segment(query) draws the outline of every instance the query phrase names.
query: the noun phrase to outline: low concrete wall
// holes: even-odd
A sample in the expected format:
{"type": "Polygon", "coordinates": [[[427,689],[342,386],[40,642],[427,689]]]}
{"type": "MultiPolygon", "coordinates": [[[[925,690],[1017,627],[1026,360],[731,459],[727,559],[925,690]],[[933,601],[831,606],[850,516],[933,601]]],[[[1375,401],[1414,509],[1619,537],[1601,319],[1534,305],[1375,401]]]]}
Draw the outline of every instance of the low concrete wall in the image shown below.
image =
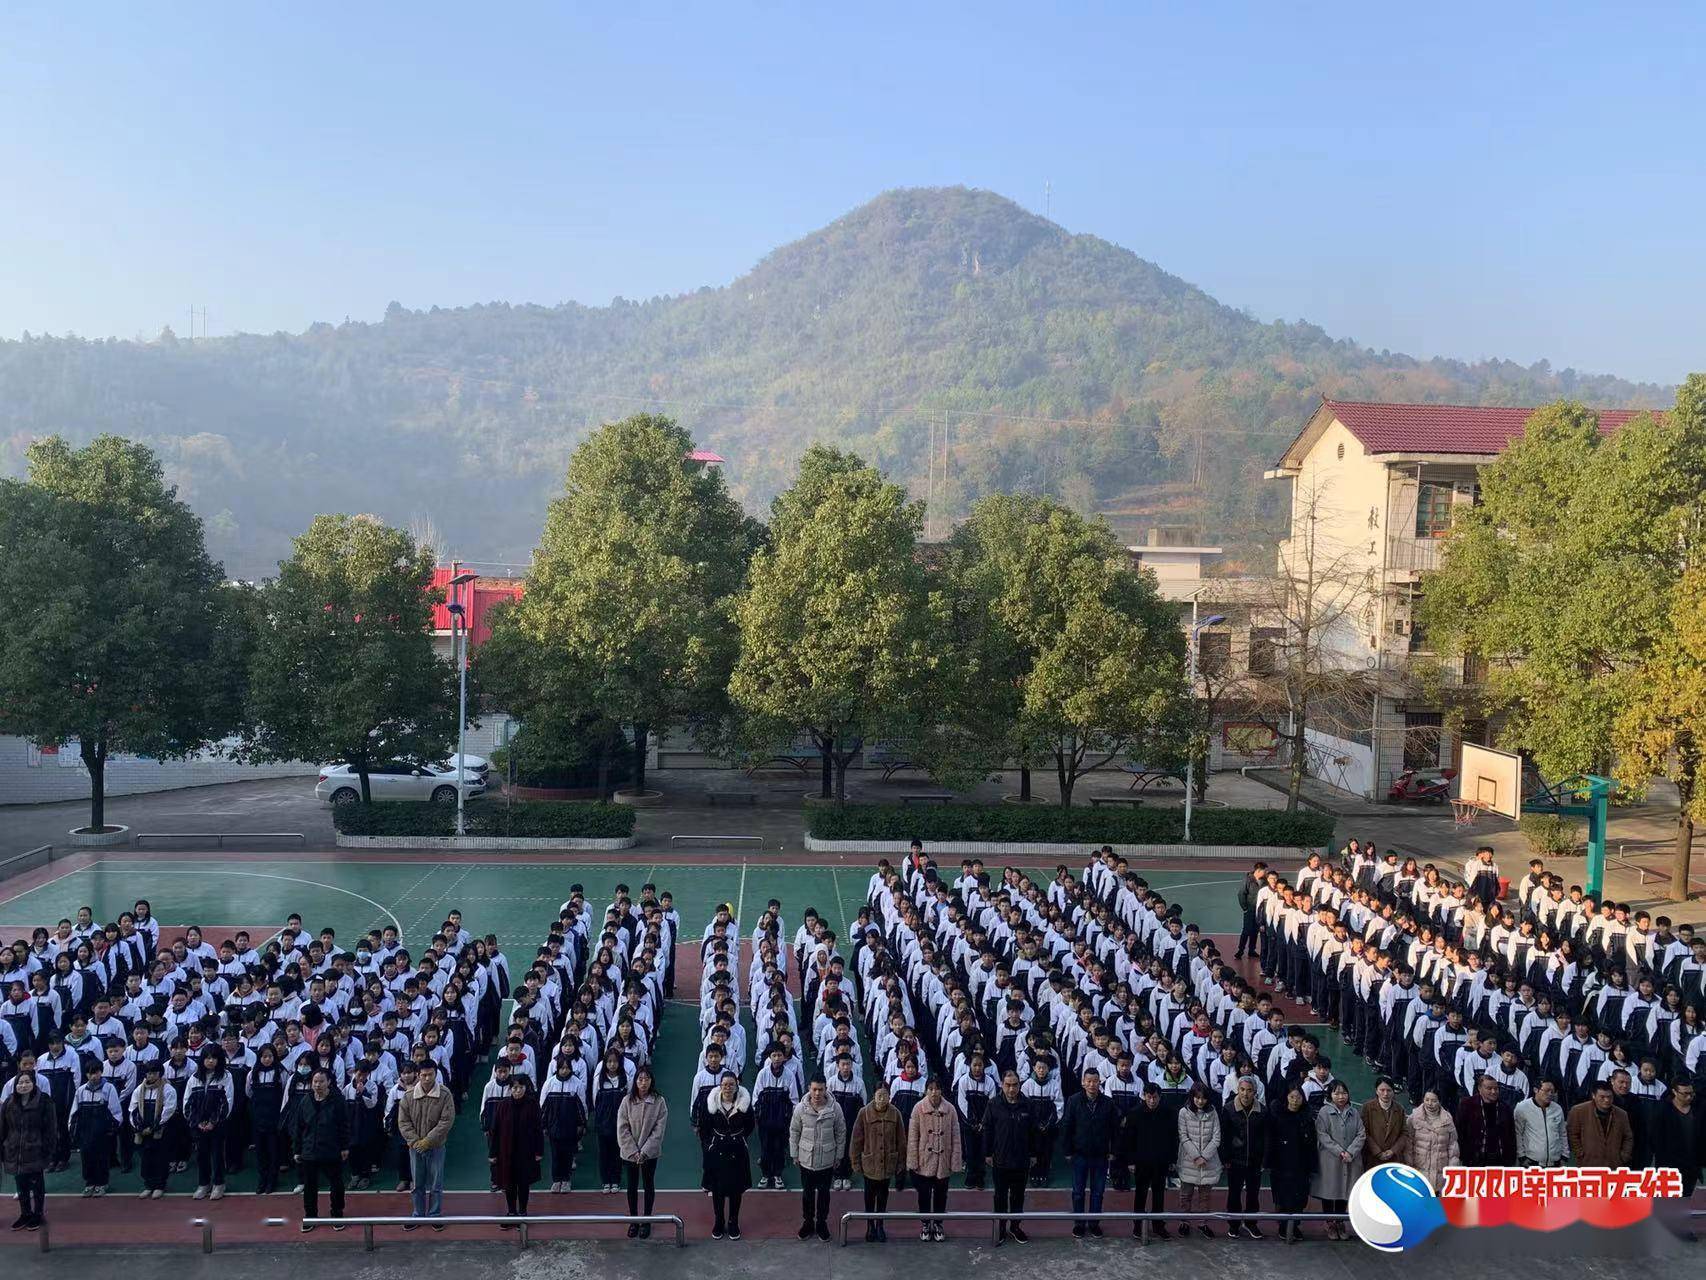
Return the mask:
{"type": "MultiPolygon", "coordinates": [[[[1114,853],[1127,858],[1175,858],[1220,859],[1245,863],[1256,861],[1304,861],[1310,853],[1325,851],[1285,846],[1214,846],[1194,844],[1113,844],[1114,853]]],[[[1082,858],[1100,843],[944,841],[925,841],[925,851],[930,856],[1082,858]]],[[[908,840],[826,840],[807,835],[804,842],[809,851],[866,854],[907,854],[911,848],[908,840]]]]}
{"type": "Polygon", "coordinates": [[[634,837],[586,838],[448,836],[444,837],[350,836],[340,834],[335,838],[339,847],[371,849],[421,849],[481,852],[524,851],[613,851],[633,848],[637,842],[634,837]]]}
{"type": "MultiPolygon", "coordinates": [[[[119,757],[108,762],[105,777],[108,798],[253,780],[287,777],[314,778],[319,766],[300,762],[272,765],[249,765],[214,757],[164,761],[119,757]]],[[[45,803],[88,799],[89,777],[86,769],[74,755],[55,753],[43,755],[22,738],[0,735],[0,805],[45,803]]],[[[313,782],[305,781],[305,787],[311,790],[313,782]]]]}

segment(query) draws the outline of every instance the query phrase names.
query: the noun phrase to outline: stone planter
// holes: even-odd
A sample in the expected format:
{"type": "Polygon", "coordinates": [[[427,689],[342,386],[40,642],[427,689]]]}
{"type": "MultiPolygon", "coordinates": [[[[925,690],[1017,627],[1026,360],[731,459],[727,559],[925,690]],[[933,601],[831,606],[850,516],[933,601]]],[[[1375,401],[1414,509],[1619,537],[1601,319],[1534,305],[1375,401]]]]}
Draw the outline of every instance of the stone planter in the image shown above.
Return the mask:
{"type": "Polygon", "coordinates": [[[602,852],[633,848],[637,842],[635,837],[567,837],[413,836],[352,836],[340,834],[336,837],[337,846],[344,848],[378,849],[449,850],[477,852],[536,851],[602,852]]]}
{"type": "Polygon", "coordinates": [[[500,786],[499,793],[523,801],[580,801],[600,799],[600,791],[596,786],[575,788],[535,787],[518,785],[511,787],[500,786]]]}
{"type": "Polygon", "coordinates": [[[636,808],[648,808],[662,806],[664,799],[664,792],[648,789],[643,791],[623,790],[613,791],[612,798],[614,803],[636,808]]]}
{"type": "Polygon", "coordinates": [[[116,825],[103,832],[96,832],[83,828],[73,829],[68,834],[67,842],[71,847],[84,848],[111,847],[129,843],[131,836],[129,826],[116,825]]]}
{"type": "Polygon", "coordinates": [[[1016,805],[1034,805],[1043,802],[1036,797],[1024,798],[1018,795],[1010,794],[1002,794],[1001,803],[1016,805]]]}

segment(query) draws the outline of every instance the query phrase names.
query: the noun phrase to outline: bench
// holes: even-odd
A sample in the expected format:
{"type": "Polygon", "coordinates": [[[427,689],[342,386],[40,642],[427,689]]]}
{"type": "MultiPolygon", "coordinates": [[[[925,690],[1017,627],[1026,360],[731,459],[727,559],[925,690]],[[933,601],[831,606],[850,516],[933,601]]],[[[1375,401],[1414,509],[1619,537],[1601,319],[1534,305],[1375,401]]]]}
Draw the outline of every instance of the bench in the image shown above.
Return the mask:
{"type": "Polygon", "coordinates": [[[945,804],[953,802],[956,798],[952,793],[919,793],[917,794],[908,794],[901,797],[903,803],[940,803],[945,804]]]}
{"type": "Polygon", "coordinates": [[[889,782],[897,772],[919,768],[910,758],[910,750],[902,743],[886,741],[874,744],[864,755],[866,765],[882,769],[882,781],[889,782]]]}
{"type": "Polygon", "coordinates": [[[1128,763],[1120,766],[1121,770],[1131,776],[1130,790],[1141,792],[1156,784],[1170,781],[1182,786],[1184,781],[1178,773],[1168,769],[1128,763]]]}
{"type": "Polygon", "coordinates": [[[1139,808],[1144,802],[1140,796],[1095,796],[1090,798],[1090,802],[1093,807],[1105,805],[1126,805],[1139,808]]]}
{"type": "Polygon", "coordinates": [[[764,758],[747,767],[745,771],[746,776],[750,778],[756,773],[772,766],[793,768],[803,776],[808,775],[812,765],[818,762],[821,757],[798,755],[777,755],[764,758]]]}
{"type": "Polygon", "coordinates": [[[177,833],[155,832],[139,832],[133,836],[134,845],[140,847],[143,842],[153,840],[169,840],[173,841],[213,839],[220,848],[226,839],[265,840],[292,840],[306,844],[306,834],[299,832],[258,832],[187,832],[177,833]]]}
{"type": "Polygon", "coordinates": [[[709,790],[706,794],[707,803],[713,807],[721,805],[746,804],[750,806],[756,804],[757,792],[745,790],[709,790]]]}

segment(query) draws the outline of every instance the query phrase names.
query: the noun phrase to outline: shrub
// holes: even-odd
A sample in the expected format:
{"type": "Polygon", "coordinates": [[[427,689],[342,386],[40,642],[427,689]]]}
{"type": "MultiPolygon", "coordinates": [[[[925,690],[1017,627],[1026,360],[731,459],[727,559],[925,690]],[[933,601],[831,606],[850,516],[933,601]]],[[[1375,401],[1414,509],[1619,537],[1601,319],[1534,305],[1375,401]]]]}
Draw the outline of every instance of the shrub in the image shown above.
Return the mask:
{"type": "Polygon", "coordinates": [[[495,777],[505,779],[513,756],[516,782],[520,786],[550,788],[595,788],[599,782],[598,753],[601,735],[608,755],[608,785],[616,789],[629,783],[632,769],[632,749],[621,730],[598,718],[588,717],[566,725],[556,721],[527,722],[517,729],[507,746],[497,748],[491,755],[495,777]]]}
{"type": "MultiPolygon", "coordinates": [[[[465,830],[470,837],[618,838],[632,835],[637,811],[625,806],[587,802],[524,802],[511,805],[482,802],[465,807],[465,830]]],[[[455,833],[455,807],[424,802],[381,802],[368,805],[351,804],[334,807],[333,817],[338,833],[355,836],[449,836],[455,833]]]]}
{"type": "Polygon", "coordinates": [[[1562,815],[1552,814],[1525,814],[1519,818],[1519,827],[1529,846],[1532,855],[1538,857],[1563,857],[1572,855],[1580,845],[1581,833],[1579,826],[1562,815]]]}
{"type": "MultiPolygon", "coordinates": [[[[1183,812],[1174,808],[1143,808],[1119,810],[1049,806],[943,806],[929,807],[856,804],[812,807],[807,818],[809,834],[818,839],[1019,842],[1162,844],[1183,842],[1183,812]]],[[[1290,814],[1275,809],[1204,809],[1193,814],[1193,843],[1280,846],[1322,846],[1330,841],[1335,823],[1331,816],[1313,812],[1290,814]]]]}

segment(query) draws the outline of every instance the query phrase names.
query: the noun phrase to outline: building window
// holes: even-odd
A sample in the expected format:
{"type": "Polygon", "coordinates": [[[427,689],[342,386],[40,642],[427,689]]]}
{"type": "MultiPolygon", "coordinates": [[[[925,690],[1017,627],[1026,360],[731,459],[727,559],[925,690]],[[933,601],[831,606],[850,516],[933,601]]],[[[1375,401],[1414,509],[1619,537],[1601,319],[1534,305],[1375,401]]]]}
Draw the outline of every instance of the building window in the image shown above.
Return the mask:
{"type": "Polygon", "coordinates": [[[1443,716],[1436,712],[1406,712],[1405,717],[1405,728],[1403,762],[1406,770],[1424,770],[1439,768],[1442,737],[1443,716]]]}
{"type": "Polygon", "coordinates": [[[1415,530],[1417,538],[1443,538],[1451,528],[1454,497],[1451,484],[1424,483],[1419,486],[1415,530]]]}
{"type": "Polygon", "coordinates": [[[1219,675],[1229,670],[1231,654],[1231,633],[1224,631],[1205,631],[1199,634],[1197,663],[1199,672],[1209,675],[1219,675]]]}
{"type": "Polygon", "coordinates": [[[1250,637],[1248,668],[1250,674],[1264,676],[1275,675],[1279,666],[1279,652],[1284,640],[1285,633],[1283,628],[1258,628],[1252,630],[1250,637]]]}

